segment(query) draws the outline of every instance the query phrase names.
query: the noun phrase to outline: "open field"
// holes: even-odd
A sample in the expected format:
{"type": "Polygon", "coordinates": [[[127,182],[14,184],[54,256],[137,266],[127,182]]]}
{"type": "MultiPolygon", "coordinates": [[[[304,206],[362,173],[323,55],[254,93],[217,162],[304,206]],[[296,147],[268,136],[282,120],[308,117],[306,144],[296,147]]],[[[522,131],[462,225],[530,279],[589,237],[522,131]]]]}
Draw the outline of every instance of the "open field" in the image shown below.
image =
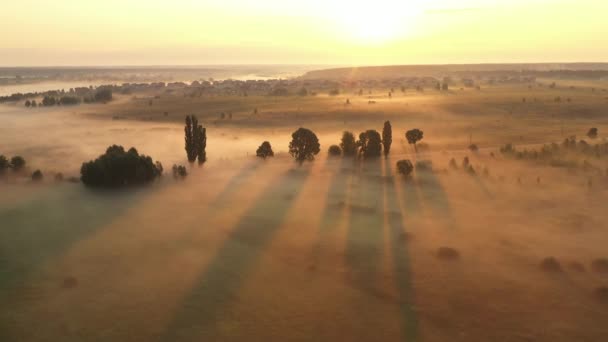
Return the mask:
{"type": "Polygon", "coordinates": [[[608,295],[600,289],[608,286],[608,221],[608,155],[591,156],[569,151],[564,157],[570,168],[501,154],[498,149],[507,142],[529,150],[573,136],[603,145],[608,129],[608,84],[604,81],[542,79],[543,86],[523,84],[486,85],[480,89],[452,86],[449,91],[396,89],[389,99],[389,89],[342,88],[336,97],[320,90],[316,96],[216,96],[182,91],[120,95],[106,104],[27,109],[20,104],[0,106],[0,154],[25,156],[31,171],[39,168],[47,175],[43,184],[34,184],[25,177],[11,176],[0,182],[0,335],[1,341],[243,341],[608,341],[608,295]],[[80,184],[51,181],[53,172],[78,177],[81,163],[96,157],[112,144],[134,147],[166,165],[185,164],[183,121],[187,114],[195,114],[207,128],[207,164],[189,167],[190,175],[181,182],[166,176],[149,187],[116,191],[92,191],[80,184]],[[327,157],[327,147],[338,142],[343,131],[381,130],[384,120],[392,121],[393,145],[390,157],[371,161],[327,157]],[[319,137],[322,151],[313,162],[299,166],[286,154],[291,133],[299,127],[311,128],[319,137]],[[395,164],[398,159],[432,160],[433,170],[417,170],[409,180],[396,173],[395,164]],[[416,153],[404,138],[405,130],[422,128],[426,146],[416,153]],[[278,156],[265,162],[254,157],[255,149],[264,140],[269,140],[278,156]],[[460,164],[467,155],[477,174],[467,174],[460,164]],[[562,265],[557,271],[540,263],[552,256],[562,265]],[[591,126],[599,129],[599,137],[592,140],[585,135],[591,126]],[[471,142],[479,147],[478,153],[467,150],[471,142]],[[450,158],[457,160],[458,168],[449,168],[450,158]],[[556,89],[545,86],[556,81],[556,89]]]}

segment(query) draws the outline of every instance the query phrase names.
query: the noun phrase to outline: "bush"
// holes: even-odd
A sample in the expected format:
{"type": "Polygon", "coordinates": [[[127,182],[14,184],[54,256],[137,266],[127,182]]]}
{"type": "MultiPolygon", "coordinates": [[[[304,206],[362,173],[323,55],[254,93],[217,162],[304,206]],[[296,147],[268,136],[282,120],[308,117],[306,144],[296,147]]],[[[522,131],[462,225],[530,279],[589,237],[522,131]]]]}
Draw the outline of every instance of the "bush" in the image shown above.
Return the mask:
{"type": "Polygon", "coordinates": [[[468,146],[468,149],[473,152],[478,152],[479,149],[477,145],[476,144],[472,144],[468,146]]]}
{"type": "Polygon", "coordinates": [[[150,182],[162,175],[162,166],[159,162],[155,164],[150,156],[140,155],[135,148],[131,148],[126,153],[122,146],[112,145],[106,150],[105,154],[101,155],[96,159],[82,164],[81,171],[81,180],[85,185],[93,187],[120,187],[124,186],[145,184],[150,182]]]}
{"type": "Polygon", "coordinates": [[[258,148],[256,152],[256,156],[265,159],[268,157],[273,157],[274,155],[271,145],[268,141],[264,141],[258,148]]]}
{"type": "Polygon", "coordinates": [[[311,130],[304,128],[300,128],[292,134],[292,140],[289,145],[289,152],[297,161],[301,163],[306,160],[314,160],[314,156],[320,152],[320,145],[317,136],[311,130]]]}
{"type": "Polygon", "coordinates": [[[26,162],[24,158],[20,156],[15,156],[11,158],[11,160],[10,164],[14,171],[18,171],[22,170],[25,167],[26,163],[26,162]]]}
{"type": "Polygon", "coordinates": [[[410,160],[399,160],[396,164],[398,172],[404,175],[405,176],[409,176],[412,172],[414,168],[413,165],[410,160]]]}
{"type": "Polygon", "coordinates": [[[588,137],[592,139],[593,139],[597,138],[598,134],[598,129],[594,127],[592,128],[590,128],[587,134],[588,137]]]}
{"type": "Polygon", "coordinates": [[[186,167],[181,165],[176,165],[174,164],[172,169],[173,173],[173,177],[176,179],[181,179],[185,178],[188,174],[186,167]]]}
{"type": "Polygon", "coordinates": [[[432,171],[432,161],[430,160],[422,160],[416,162],[415,167],[417,171],[432,171]]]}
{"type": "Polygon", "coordinates": [[[337,157],[335,156],[340,156],[342,152],[341,148],[337,145],[331,145],[328,150],[328,154],[331,156],[337,157]]]}
{"type": "Polygon", "coordinates": [[[33,181],[39,181],[43,180],[43,175],[41,171],[40,170],[36,170],[32,175],[31,177],[33,181]]]}
{"type": "Polygon", "coordinates": [[[357,151],[357,146],[354,135],[353,133],[348,131],[344,131],[341,140],[340,147],[342,151],[344,156],[352,156],[356,155],[357,151]]]}

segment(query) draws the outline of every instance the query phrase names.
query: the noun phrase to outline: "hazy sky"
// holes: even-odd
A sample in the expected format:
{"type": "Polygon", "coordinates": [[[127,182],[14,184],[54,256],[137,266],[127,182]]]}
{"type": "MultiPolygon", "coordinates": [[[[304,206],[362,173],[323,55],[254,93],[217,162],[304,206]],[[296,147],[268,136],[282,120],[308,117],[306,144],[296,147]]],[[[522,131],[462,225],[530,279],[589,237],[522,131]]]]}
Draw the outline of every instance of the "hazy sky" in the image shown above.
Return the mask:
{"type": "Polygon", "coordinates": [[[72,0],[20,0],[3,2],[0,16],[0,65],[156,65],[245,64],[416,64],[439,63],[608,61],[608,0],[374,0],[362,1],[298,0],[114,0],[94,1],[72,0]]]}

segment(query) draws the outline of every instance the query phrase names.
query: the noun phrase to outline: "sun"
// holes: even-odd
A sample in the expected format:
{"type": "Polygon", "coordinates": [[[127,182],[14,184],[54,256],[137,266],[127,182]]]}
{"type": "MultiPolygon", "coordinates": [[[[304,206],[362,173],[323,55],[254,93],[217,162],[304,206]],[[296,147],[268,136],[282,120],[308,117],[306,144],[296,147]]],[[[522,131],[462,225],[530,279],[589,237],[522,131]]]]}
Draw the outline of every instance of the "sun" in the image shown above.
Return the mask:
{"type": "Polygon", "coordinates": [[[342,1],[331,2],[329,11],[332,20],[335,24],[340,32],[355,41],[367,44],[374,43],[381,43],[406,37],[411,34],[417,17],[419,12],[411,2],[404,1],[384,0],[368,1],[370,2],[342,1]]]}

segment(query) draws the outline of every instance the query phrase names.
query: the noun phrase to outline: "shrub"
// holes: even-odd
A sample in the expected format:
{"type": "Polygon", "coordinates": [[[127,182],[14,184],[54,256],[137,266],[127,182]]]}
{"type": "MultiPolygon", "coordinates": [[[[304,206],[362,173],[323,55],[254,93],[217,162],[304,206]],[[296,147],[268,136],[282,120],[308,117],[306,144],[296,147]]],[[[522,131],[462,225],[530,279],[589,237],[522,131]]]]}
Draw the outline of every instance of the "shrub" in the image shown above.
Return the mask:
{"type": "Polygon", "coordinates": [[[43,179],[43,175],[41,171],[39,170],[35,170],[37,171],[34,171],[31,177],[33,181],[41,181],[43,179]]]}
{"type": "Polygon", "coordinates": [[[292,134],[292,140],[289,145],[289,152],[295,159],[297,161],[301,163],[306,160],[314,160],[314,156],[320,152],[320,146],[319,141],[316,135],[311,130],[304,128],[300,128],[292,134]]]}
{"type": "Polygon", "coordinates": [[[357,151],[357,146],[354,135],[353,133],[348,131],[344,131],[341,139],[340,148],[341,148],[344,155],[345,156],[352,156],[356,155],[357,151]]]}
{"type": "Polygon", "coordinates": [[[185,178],[188,174],[187,170],[185,166],[179,165],[174,164],[172,168],[173,173],[173,177],[176,179],[181,179],[185,178]]]}
{"type": "Polygon", "coordinates": [[[410,160],[399,160],[396,164],[398,172],[404,175],[405,176],[409,176],[412,172],[414,168],[410,160]]]}
{"type": "Polygon", "coordinates": [[[592,129],[591,127],[587,133],[587,136],[592,139],[593,139],[597,138],[598,134],[598,129],[594,127],[592,129]]]}
{"type": "Polygon", "coordinates": [[[26,162],[24,158],[20,156],[15,156],[11,158],[11,160],[10,164],[14,171],[18,171],[22,170],[25,167],[26,163],[26,162]]]}
{"type": "Polygon", "coordinates": [[[382,146],[382,140],[380,135],[377,131],[373,130],[368,130],[359,134],[359,139],[358,144],[360,148],[360,153],[363,158],[373,158],[381,156],[382,146]]]}
{"type": "Polygon", "coordinates": [[[274,155],[271,145],[268,141],[264,141],[258,148],[256,152],[256,156],[265,159],[268,157],[273,157],[274,155]]]}
{"type": "Polygon", "coordinates": [[[331,145],[328,150],[328,154],[331,156],[335,156],[333,157],[339,156],[343,153],[342,152],[341,148],[337,145],[331,145]]]}
{"type": "Polygon", "coordinates": [[[122,146],[112,145],[106,150],[105,154],[101,155],[96,159],[82,164],[81,171],[81,180],[85,185],[93,187],[118,187],[143,184],[151,182],[156,178],[162,175],[162,166],[158,163],[155,164],[149,156],[140,155],[135,148],[131,148],[126,153],[122,146]]]}

